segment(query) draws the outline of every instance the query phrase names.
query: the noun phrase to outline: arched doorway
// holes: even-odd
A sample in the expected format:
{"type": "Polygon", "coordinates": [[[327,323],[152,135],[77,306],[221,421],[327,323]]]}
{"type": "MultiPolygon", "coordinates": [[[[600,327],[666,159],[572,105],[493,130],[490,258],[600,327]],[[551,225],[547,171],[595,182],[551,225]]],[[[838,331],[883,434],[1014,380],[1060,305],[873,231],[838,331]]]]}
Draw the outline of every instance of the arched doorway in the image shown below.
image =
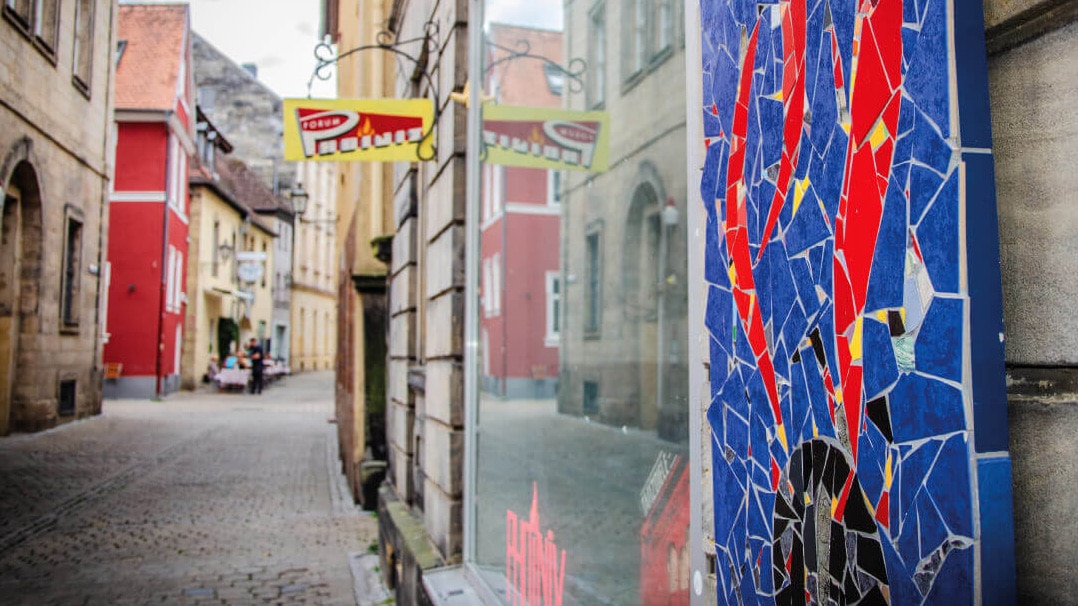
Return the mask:
{"type": "Polygon", "coordinates": [[[634,190],[626,223],[622,253],[623,314],[625,322],[628,361],[627,370],[633,377],[628,386],[630,401],[635,402],[636,420],[641,429],[655,429],[658,418],[661,380],[658,364],[660,357],[660,308],[661,304],[659,283],[665,258],[662,248],[664,243],[658,191],[654,185],[645,181],[634,190]]]}
{"type": "Polygon", "coordinates": [[[42,222],[40,188],[36,173],[31,164],[24,160],[16,164],[4,188],[2,216],[0,220],[0,435],[5,435],[13,430],[41,420],[26,418],[26,412],[20,409],[19,402],[28,399],[30,395],[22,396],[22,392],[34,388],[32,374],[19,367],[19,350],[28,336],[40,332],[40,319],[38,313],[38,291],[42,268],[42,222]]]}

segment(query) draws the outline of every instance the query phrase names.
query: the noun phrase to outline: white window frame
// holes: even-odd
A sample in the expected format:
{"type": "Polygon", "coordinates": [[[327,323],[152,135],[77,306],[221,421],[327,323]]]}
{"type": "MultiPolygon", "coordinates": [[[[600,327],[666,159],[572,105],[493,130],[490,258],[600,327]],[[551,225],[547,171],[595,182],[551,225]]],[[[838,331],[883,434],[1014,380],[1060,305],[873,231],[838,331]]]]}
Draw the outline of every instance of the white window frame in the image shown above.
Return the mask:
{"type": "Polygon", "coordinates": [[[565,183],[561,171],[554,169],[547,170],[547,205],[553,207],[560,207],[561,203],[560,194],[561,184],[565,183]]]}
{"type": "Polygon", "coordinates": [[[560,274],[556,271],[547,271],[545,275],[545,285],[546,297],[545,301],[546,317],[546,325],[544,342],[547,347],[558,347],[560,342],[560,329],[561,295],[560,274]]]}
{"type": "Polygon", "coordinates": [[[501,293],[502,285],[502,266],[501,251],[494,253],[491,258],[491,266],[492,286],[491,293],[493,301],[493,316],[497,317],[501,315],[501,302],[502,297],[501,293]]]}
{"type": "Polygon", "coordinates": [[[491,259],[488,257],[483,259],[482,264],[483,275],[482,276],[482,302],[484,313],[484,317],[492,317],[493,313],[493,303],[492,292],[493,284],[491,276],[491,259]]]}
{"type": "Polygon", "coordinates": [[[589,20],[591,28],[591,34],[588,38],[589,50],[589,60],[593,69],[591,71],[591,82],[588,90],[589,96],[587,100],[589,107],[594,107],[604,105],[606,98],[607,45],[606,12],[606,2],[599,2],[589,13],[589,20]]]}
{"type": "Polygon", "coordinates": [[[658,55],[672,48],[674,43],[675,21],[676,18],[673,0],[656,0],[656,5],[655,9],[656,15],[656,19],[655,54],[658,55]]]}
{"type": "Polygon", "coordinates": [[[173,309],[178,313],[181,309],[185,288],[183,282],[184,253],[176,248],[176,261],[174,269],[175,275],[175,285],[173,291],[174,298],[173,303],[173,309]]]}
{"type": "Polygon", "coordinates": [[[166,294],[165,303],[166,311],[172,311],[172,307],[174,299],[175,285],[174,281],[176,257],[176,250],[174,246],[170,244],[168,246],[167,264],[166,281],[166,294]]]}

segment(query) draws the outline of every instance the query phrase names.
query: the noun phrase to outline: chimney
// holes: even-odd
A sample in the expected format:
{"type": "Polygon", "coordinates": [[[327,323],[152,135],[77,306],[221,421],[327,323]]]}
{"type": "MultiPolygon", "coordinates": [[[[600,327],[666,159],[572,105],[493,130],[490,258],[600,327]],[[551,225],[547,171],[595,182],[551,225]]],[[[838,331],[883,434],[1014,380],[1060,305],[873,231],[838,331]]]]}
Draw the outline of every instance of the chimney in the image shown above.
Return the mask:
{"type": "Polygon", "coordinates": [[[258,77],[258,69],[256,63],[245,63],[240,66],[256,80],[258,77]]]}

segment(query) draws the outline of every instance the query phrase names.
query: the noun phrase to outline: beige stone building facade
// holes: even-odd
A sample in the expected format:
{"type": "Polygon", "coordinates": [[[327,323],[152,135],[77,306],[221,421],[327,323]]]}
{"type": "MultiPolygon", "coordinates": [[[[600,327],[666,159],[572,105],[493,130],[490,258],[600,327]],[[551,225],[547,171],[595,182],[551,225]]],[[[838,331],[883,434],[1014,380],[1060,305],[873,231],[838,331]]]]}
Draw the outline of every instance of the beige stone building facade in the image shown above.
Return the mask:
{"type": "Polygon", "coordinates": [[[565,100],[570,110],[605,110],[610,116],[610,170],[602,174],[568,173],[562,224],[564,298],[559,400],[560,412],[587,417],[615,426],[629,426],[651,431],[668,440],[687,440],[687,320],[685,204],[686,196],[685,64],[683,26],[677,18],[664,21],[667,29],[647,28],[642,35],[631,35],[622,29],[638,19],[627,2],[574,3],[566,7],[566,57],[587,57],[589,69],[579,90],[570,90],[565,100]]]}
{"type": "Polygon", "coordinates": [[[113,138],[111,128],[115,5],[109,0],[3,2],[0,18],[0,199],[3,207],[0,243],[0,433],[41,430],[66,420],[100,413],[101,403],[102,298],[107,286],[104,253],[113,138]]]}
{"type": "Polygon", "coordinates": [[[337,343],[337,279],[339,264],[337,257],[337,225],[338,165],[330,162],[304,162],[297,165],[297,182],[309,196],[305,213],[296,219],[291,290],[291,331],[290,364],[293,372],[334,369],[336,365],[337,343]]]}

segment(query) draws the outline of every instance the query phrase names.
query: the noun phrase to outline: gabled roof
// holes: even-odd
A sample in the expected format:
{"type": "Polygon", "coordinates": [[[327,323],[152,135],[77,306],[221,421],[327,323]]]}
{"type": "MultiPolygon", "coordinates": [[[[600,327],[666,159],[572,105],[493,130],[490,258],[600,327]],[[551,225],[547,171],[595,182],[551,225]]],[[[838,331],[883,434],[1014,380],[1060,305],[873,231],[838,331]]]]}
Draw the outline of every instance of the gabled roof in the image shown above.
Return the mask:
{"type": "Polygon", "coordinates": [[[175,106],[180,69],[189,27],[189,10],[187,4],[120,4],[119,9],[117,39],[126,43],[116,71],[115,107],[119,110],[146,110],[169,111],[175,106]]]}
{"type": "Polygon", "coordinates": [[[262,181],[258,175],[246,163],[236,158],[224,158],[219,156],[216,163],[219,177],[222,183],[236,198],[256,212],[275,212],[279,210],[290,211],[286,203],[276,196],[272,192],[262,181]]]}

